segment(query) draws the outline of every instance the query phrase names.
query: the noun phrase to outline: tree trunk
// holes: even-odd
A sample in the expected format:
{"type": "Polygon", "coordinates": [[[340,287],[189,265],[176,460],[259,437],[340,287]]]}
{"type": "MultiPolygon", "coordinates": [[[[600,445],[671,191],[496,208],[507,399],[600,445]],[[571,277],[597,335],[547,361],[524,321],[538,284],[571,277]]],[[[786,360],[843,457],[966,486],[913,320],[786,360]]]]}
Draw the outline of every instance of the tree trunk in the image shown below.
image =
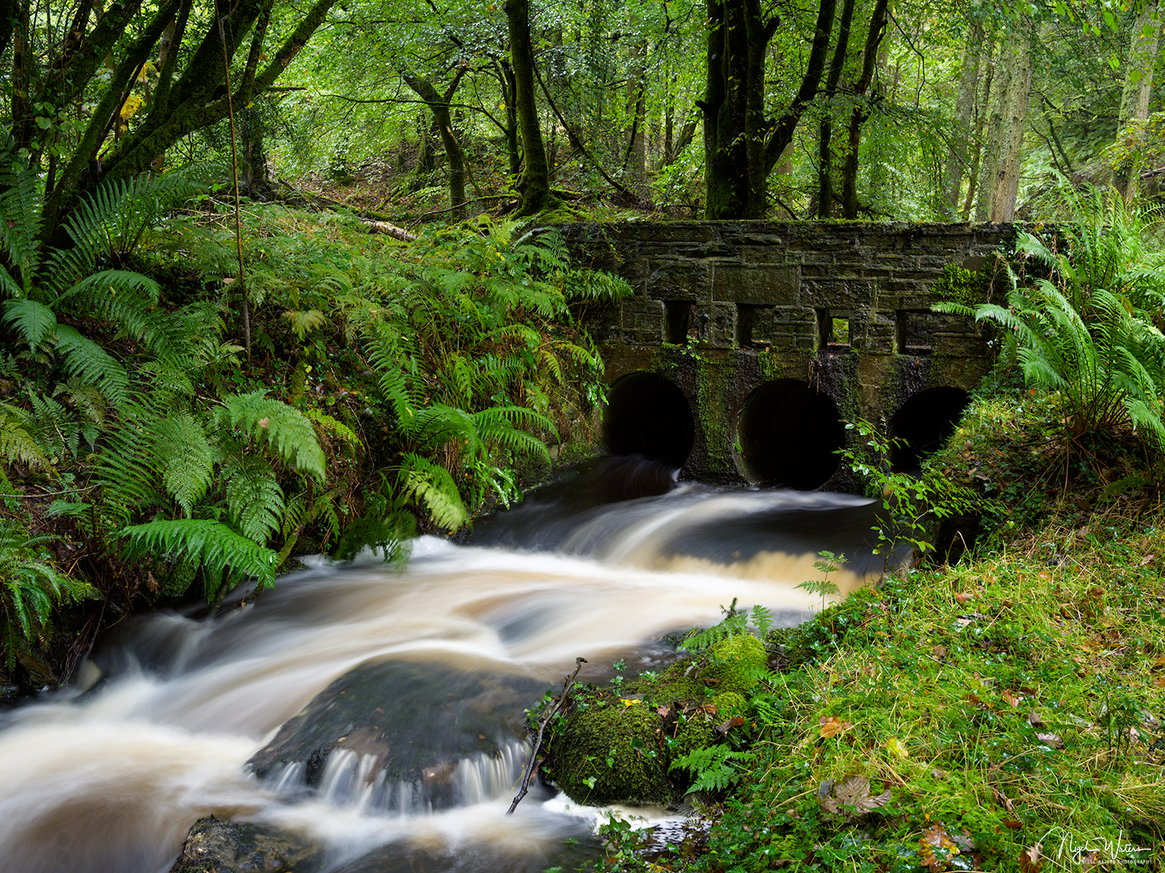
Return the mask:
{"type": "Polygon", "coordinates": [[[710,219],[762,218],[766,209],[765,163],[764,68],[766,50],[775,28],[775,20],[764,21],[758,0],[708,0],[707,8],[710,23],[707,52],[707,80],[704,100],[700,104],[704,114],[704,131],[706,155],[706,217],[710,219]]]}
{"type": "Polygon", "coordinates": [[[515,90],[515,105],[522,146],[523,163],[517,186],[520,198],[517,215],[530,216],[546,210],[550,204],[549,167],[539,121],[535,96],[534,59],[529,26],[529,0],[506,0],[505,4],[515,90]]]}
{"type": "Polygon", "coordinates": [[[863,50],[863,66],[854,88],[855,97],[858,101],[851,112],[848,145],[843,168],[842,190],[841,194],[844,218],[857,219],[859,207],[857,192],[857,180],[859,165],[859,153],[862,127],[869,113],[864,98],[872,85],[877,63],[878,50],[885,32],[888,16],[888,0],[875,0],[865,44],[863,50]]]}
{"type": "Polygon", "coordinates": [[[1135,23],[1126,64],[1126,76],[1119,119],[1118,144],[1123,140],[1127,140],[1127,155],[1114,172],[1114,185],[1126,200],[1131,200],[1136,194],[1141,166],[1137,156],[1144,151],[1143,133],[1128,129],[1138,127],[1147,121],[1162,22],[1156,0],[1148,0],[1135,23]]]}
{"type": "Polygon", "coordinates": [[[960,197],[964,175],[970,169],[972,146],[972,127],[975,109],[975,101],[986,45],[982,26],[977,22],[971,22],[963,54],[956,103],[953,134],[949,143],[944,175],[943,206],[948,218],[954,218],[958,213],[961,201],[960,197]]]}
{"type": "Polygon", "coordinates": [[[1025,18],[1012,36],[1010,52],[1001,52],[1001,71],[988,131],[977,215],[980,220],[1003,222],[1014,220],[1027,111],[1032,79],[1031,47],[1034,34],[1031,21],[1025,18]]]}
{"type": "MultiPolygon", "coordinates": [[[[818,147],[818,179],[817,216],[824,218],[830,217],[834,203],[832,129],[832,106],[827,105],[819,126],[818,147]]],[[[836,95],[846,60],[854,8],[854,0],[844,0],[838,28],[838,35],[824,90],[825,101],[831,101],[836,95]]]]}
{"type": "Polygon", "coordinates": [[[629,120],[624,168],[628,187],[642,194],[646,185],[647,167],[647,148],[648,132],[646,126],[646,96],[644,58],[647,49],[640,43],[633,43],[628,47],[629,70],[627,85],[627,96],[626,115],[629,120]]]}
{"type": "Polygon", "coordinates": [[[466,199],[466,169],[463,150],[454,128],[449,105],[467,67],[459,67],[452,82],[441,95],[430,82],[405,70],[401,72],[404,81],[425,103],[433,114],[433,119],[444,148],[449,169],[448,181],[450,200],[450,211],[455,218],[463,218],[466,199]]]}

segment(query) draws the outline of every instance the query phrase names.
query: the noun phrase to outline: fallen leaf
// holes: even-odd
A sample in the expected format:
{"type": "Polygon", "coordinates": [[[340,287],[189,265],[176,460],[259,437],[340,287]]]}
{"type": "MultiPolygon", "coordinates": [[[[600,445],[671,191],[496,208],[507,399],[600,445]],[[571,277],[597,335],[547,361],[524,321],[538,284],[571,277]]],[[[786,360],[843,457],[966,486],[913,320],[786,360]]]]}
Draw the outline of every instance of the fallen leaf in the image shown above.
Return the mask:
{"type": "Polygon", "coordinates": [[[955,600],[960,604],[964,604],[975,596],[971,593],[965,592],[959,592],[954,595],[955,600]]]}
{"type": "Polygon", "coordinates": [[[853,727],[852,724],[835,716],[822,716],[819,721],[819,728],[820,736],[824,738],[831,738],[841,734],[853,727]]]}
{"type": "Polygon", "coordinates": [[[1018,707],[1023,698],[1019,695],[1007,689],[1001,692],[1001,696],[1005,702],[1009,704],[1012,707],[1018,707]]]}
{"type": "Polygon", "coordinates": [[[634,699],[620,698],[621,702],[623,703],[624,707],[628,707],[642,703],[642,699],[634,699]]]}
{"type": "Polygon", "coordinates": [[[906,747],[902,741],[896,737],[892,737],[885,741],[885,746],[889,752],[899,758],[904,760],[909,758],[909,753],[906,747]]]}
{"type": "Polygon", "coordinates": [[[1043,865],[1042,844],[1038,842],[1021,852],[1018,859],[1019,867],[1021,873],[1037,873],[1041,870],[1043,865]]]}
{"type": "Polygon", "coordinates": [[[1037,738],[1045,744],[1055,749],[1061,749],[1065,746],[1063,740],[1059,735],[1052,733],[1037,733],[1037,738]]]}
{"type": "Polygon", "coordinates": [[[671,709],[670,706],[664,705],[660,705],[657,709],[657,713],[663,718],[668,718],[671,713],[671,709]]]}
{"type": "Polygon", "coordinates": [[[715,727],[715,732],[721,736],[726,736],[733,727],[738,727],[744,724],[744,719],[738,716],[729,719],[721,724],[715,727]]]}
{"type": "Polygon", "coordinates": [[[1017,830],[1022,829],[1024,826],[1023,822],[1014,818],[1007,818],[1003,820],[1004,826],[1010,829],[1017,830]]]}
{"type": "Polygon", "coordinates": [[[860,816],[883,806],[892,798],[889,790],[877,795],[870,795],[869,780],[865,776],[852,775],[837,783],[828,780],[819,787],[819,803],[825,811],[836,814],[842,814],[852,817],[860,816]],[[821,789],[825,789],[824,797],[821,789]]]}
{"type": "Polygon", "coordinates": [[[939,873],[950,869],[948,862],[950,856],[959,854],[959,848],[941,823],[935,823],[926,828],[920,840],[919,860],[924,868],[935,873],[939,873]]]}
{"type": "Polygon", "coordinates": [[[1027,718],[1028,722],[1034,727],[1038,728],[1046,726],[1046,724],[1040,715],[1033,711],[1028,713],[1027,718]]]}

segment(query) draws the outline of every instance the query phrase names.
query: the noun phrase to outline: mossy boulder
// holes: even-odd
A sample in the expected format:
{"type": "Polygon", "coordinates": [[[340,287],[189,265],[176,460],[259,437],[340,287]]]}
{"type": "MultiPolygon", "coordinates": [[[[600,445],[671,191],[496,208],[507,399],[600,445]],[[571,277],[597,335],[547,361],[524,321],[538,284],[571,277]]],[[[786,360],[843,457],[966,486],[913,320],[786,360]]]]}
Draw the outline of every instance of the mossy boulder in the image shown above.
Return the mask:
{"type": "Polygon", "coordinates": [[[748,697],[766,671],[767,655],[763,642],[747,634],[725,637],[694,657],[677,661],[660,672],[622,681],[613,689],[588,688],[575,694],[574,702],[547,743],[543,773],[576,802],[591,804],[672,805],[681,799],[690,784],[688,770],[671,769],[672,761],[722,741],[728,731],[739,728],[749,709],[748,697]]]}
{"type": "Polygon", "coordinates": [[[623,803],[643,805],[668,804],[675,792],[668,780],[667,765],[662,732],[663,720],[656,708],[642,702],[626,705],[618,697],[610,701],[600,700],[574,710],[564,721],[561,730],[552,741],[552,755],[548,762],[548,774],[562,791],[578,802],[596,805],[623,803]]]}
{"type": "Polygon", "coordinates": [[[763,643],[757,638],[749,634],[736,634],[722,639],[710,646],[705,653],[705,665],[700,674],[705,684],[721,693],[730,692],[745,695],[753,689],[764,674],[767,664],[767,655],[763,643]]]}

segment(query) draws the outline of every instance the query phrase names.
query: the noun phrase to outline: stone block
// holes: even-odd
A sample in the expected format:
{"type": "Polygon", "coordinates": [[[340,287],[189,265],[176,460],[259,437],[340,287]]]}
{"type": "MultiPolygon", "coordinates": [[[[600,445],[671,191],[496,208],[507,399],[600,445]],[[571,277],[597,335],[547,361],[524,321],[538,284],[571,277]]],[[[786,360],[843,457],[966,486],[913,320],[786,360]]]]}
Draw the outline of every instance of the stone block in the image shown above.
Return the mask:
{"type": "Polygon", "coordinates": [[[868,307],[872,304],[877,286],[874,282],[866,280],[849,280],[829,278],[802,281],[799,301],[802,305],[816,308],[841,309],[851,310],[868,307]]]}
{"type": "Polygon", "coordinates": [[[707,262],[672,258],[667,259],[654,259],[649,262],[643,282],[640,286],[648,297],[664,300],[703,302],[711,299],[711,268],[707,262]]]}
{"type": "Polygon", "coordinates": [[[726,263],[716,263],[712,270],[712,298],[717,301],[754,304],[792,305],[796,300],[801,278],[797,267],[771,267],[726,263]]]}
{"type": "Polygon", "coordinates": [[[666,319],[665,306],[663,301],[636,296],[623,302],[621,309],[621,330],[626,341],[636,343],[662,343],[665,338],[665,325],[666,319]]]}
{"type": "Polygon", "coordinates": [[[735,347],[737,338],[737,307],[730,303],[712,303],[711,305],[698,311],[696,315],[696,332],[699,339],[708,347],[726,349],[735,347]]]}

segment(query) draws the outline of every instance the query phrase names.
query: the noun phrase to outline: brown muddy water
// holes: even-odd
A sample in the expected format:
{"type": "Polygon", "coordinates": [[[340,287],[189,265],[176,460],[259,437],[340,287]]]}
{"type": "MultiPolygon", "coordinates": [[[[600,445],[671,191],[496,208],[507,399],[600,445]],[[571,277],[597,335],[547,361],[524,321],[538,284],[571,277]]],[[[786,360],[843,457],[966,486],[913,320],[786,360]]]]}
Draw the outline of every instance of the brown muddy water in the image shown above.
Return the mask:
{"type": "Polygon", "coordinates": [[[435,715],[430,703],[472,694],[490,700],[464,676],[515,681],[535,704],[543,691],[559,687],[579,656],[589,661],[580,680],[605,678],[616,659],[650,665],[667,633],[717,622],[728,603],[768,606],[783,625],[802,621],[821,601],[796,585],[821,575],[812,565],[822,547],[852,556],[848,568],[832,578],[845,593],[882,569],[865,544],[873,511],[870,502],[853,496],[779,491],[726,492],[686,485],[668,494],[582,510],[533,502],[521,513],[484,527],[480,544],[456,545],[433,538],[419,539],[403,571],[368,557],[343,567],[320,561],[214,619],[174,613],[153,615],[104,643],[70,689],[44,696],[0,717],[0,873],[163,873],[170,868],[192,823],[206,815],[267,824],[303,834],[325,848],[321,872],[396,869],[390,864],[361,866],[361,858],[423,856],[447,859],[431,869],[535,871],[556,862],[564,842],[586,836],[603,815],[538,787],[507,817],[528,749],[521,727],[522,707],[506,697],[499,718],[483,712],[480,738],[493,731],[488,749],[444,764],[439,798],[422,786],[428,775],[396,777],[382,766],[385,757],[339,748],[320,761],[291,761],[272,756],[259,779],[252,757],[279,735],[280,728],[334,681],[366,665],[410,665],[380,671],[376,711],[393,717],[399,735],[380,739],[422,757],[426,746],[450,746],[445,731],[466,730],[465,715],[435,715]]]}

